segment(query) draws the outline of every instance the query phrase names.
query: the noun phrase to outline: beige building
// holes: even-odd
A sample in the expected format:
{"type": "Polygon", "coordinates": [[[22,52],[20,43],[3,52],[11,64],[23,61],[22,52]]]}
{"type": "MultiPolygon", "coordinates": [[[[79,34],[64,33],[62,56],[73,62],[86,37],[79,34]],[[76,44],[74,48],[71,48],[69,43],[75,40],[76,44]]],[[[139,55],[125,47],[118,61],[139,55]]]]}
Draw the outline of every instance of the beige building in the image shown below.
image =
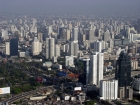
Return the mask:
{"type": "Polygon", "coordinates": [[[136,60],[131,60],[131,69],[134,70],[138,69],[138,61],[136,60]]]}

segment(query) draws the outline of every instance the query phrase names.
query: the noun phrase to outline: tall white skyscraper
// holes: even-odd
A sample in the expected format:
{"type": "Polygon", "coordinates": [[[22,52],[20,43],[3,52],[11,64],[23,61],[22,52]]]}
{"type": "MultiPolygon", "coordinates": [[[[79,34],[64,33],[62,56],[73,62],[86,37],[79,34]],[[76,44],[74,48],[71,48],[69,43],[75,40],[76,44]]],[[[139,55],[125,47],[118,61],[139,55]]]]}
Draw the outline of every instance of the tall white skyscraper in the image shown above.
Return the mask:
{"type": "Polygon", "coordinates": [[[70,40],[71,31],[68,29],[67,28],[66,35],[66,39],[67,41],[70,40]]]}
{"type": "Polygon", "coordinates": [[[55,45],[54,47],[55,41],[54,43],[54,38],[46,38],[46,59],[52,59],[54,55],[54,51],[55,45]]]}
{"type": "Polygon", "coordinates": [[[48,33],[49,35],[52,34],[52,26],[49,26],[48,29],[48,33]]]}
{"type": "Polygon", "coordinates": [[[93,55],[90,55],[90,69],[89,74],[90,74],[89,78],[89,82],[90,84],[94,84],[98,86],[101,84],[99,83],[101,79],[102,81],[103,77],[103,69],[104,57],[103,53],[98,52],[94,52],[93,55]]]}
{"type": "Polygon", "coordinates": [[[5,42],[5,53],[6,55],[10,55],[10,42],[5,42]]]}
{"type": "Polygon", "coordinates": [[[72,33],[72,41],[78,42],[78,27],[74,27],[76,28],[73,28],[72,33]]]}
{"type": "Polygon", "coordinates": [[[100,99],[107,100],[114,100],[118,98],[118,80],[101,80],[100,83],[100,87],[99,91],[100,99]]]}
{"type": "Polygon", "coordinates": [[[59,57],[60,55],[60,45],[55,45],[55,57],[59,57]]]}
{"type": "Polygon", "coordinates": [[[38,39],[36,38],[38,37],[35,37],[33,42],[32,43],[32,54],[35,55],[39,55],[42,50],[42,43],[40,43],[38,39]]]}
{"type": "Polygon", "coordinates": [[[96,38],[94,38],[94,32],[96,32],[92,29],[89,29],[89,40],[92,41],[96,38]]]}
{"type": "Polygon", "coordinates": [[[78,54],[79,49],[79,45],[78,42],[73,41],[69,43],[69,55],[77,56],[78,54]]]}

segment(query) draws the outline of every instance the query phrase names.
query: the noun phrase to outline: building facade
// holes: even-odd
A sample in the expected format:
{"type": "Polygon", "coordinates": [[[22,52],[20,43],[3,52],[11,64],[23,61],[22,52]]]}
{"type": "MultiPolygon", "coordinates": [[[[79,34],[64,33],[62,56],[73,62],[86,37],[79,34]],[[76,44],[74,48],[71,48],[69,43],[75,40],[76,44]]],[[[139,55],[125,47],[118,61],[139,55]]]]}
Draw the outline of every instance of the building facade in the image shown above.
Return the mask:
{"type": "Polygon", "coordinates": [[[99,91],[100,99],[107,100],[114,100],[118,98],[118,80],[101,80],[100,83],[100,87],[99,91]]]}
{"type": "Polygon", "coordinates": [[[115,79],[119,80],[118,81],[118,98],[123,99],[132,99],[133,97],[133,91],[131,87],[131,81],[132,83],[131,74],[131,62],[129,57],[125,51],[123,51],[121,52],[116,64],[116,68],[115,79]]]}

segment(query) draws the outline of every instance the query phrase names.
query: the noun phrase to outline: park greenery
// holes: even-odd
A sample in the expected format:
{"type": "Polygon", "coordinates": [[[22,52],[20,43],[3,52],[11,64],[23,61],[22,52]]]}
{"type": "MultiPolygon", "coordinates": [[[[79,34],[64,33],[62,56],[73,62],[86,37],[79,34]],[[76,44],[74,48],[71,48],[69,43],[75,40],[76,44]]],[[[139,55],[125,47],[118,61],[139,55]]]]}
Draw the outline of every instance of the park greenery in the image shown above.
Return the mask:
{"type": "MultiPolygon", "coordinates": [[[[36,82],[35,77],[34,79],[35,74],[36,74],[40,73],[36,70],[35,72],[35,69],[29,68],[28,69],[24,67],[26,66],[28,66],[24,64],[26,63],[5,63],[1,62],[0,65],[0,87],[5,87],[9,86],[11,89],[11,94],[19,94],[19,93],[28,91],[36,89],[36,87],[41,85],[40,83],[36,82]],[[34,76],[31,76],[31,74],[34,74],[34,76]]],[[[28,64],[28,65],[32,65],[33,64],[28,64]]]]}

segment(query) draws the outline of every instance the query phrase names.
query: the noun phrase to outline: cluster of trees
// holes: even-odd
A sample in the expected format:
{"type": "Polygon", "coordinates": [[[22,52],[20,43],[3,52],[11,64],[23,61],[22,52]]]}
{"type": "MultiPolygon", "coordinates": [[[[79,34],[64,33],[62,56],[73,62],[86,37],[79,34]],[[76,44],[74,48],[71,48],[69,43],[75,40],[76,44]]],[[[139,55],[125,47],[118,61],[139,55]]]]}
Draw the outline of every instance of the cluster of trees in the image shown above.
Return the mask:
{"type": "Polygon", "coordinates": [[[21,68],[17,67],[17,65],[16,64],[4,63],[1,62],[0,65],[0,78],[3,78],[1,79],[0,80],[0,87],[4,87],[9,86],[11,87],[11,93],[13,94],[17,94],[19,93],[28,91],[33,90],[38,86],[42,85],[41,84],[37,82],[36,81],[33,77],[28,76],[24,69],[22,69],[22,65],[24,68],[24,64],[20,63],[22,64],[18,64],[21,65],[21,68]]]}

